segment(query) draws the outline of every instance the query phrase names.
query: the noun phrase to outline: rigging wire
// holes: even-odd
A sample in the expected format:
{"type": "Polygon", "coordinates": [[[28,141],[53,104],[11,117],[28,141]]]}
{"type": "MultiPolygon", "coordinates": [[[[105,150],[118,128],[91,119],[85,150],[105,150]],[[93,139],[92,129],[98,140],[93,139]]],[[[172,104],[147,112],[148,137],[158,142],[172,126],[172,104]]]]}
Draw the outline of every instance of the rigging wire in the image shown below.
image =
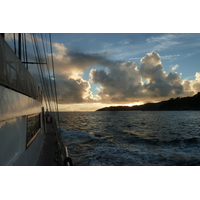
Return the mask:
{"type": "Polygon", "coordinates": [[[16,55],[16,42],[15,33],[13,34],[14,36],[14,51],[16,55]]]}
{"type": "Polygon", "coordinates": [[[22,56],[21,60],[25,60],[25,46],[24,39],[25,41],[24,36],[24,34],[23,33],[21,34],[22,38],[22,52],[23,58],[22,56]]]}
{"type": "MultiPolygon", "coordinates": [[[[42,77],[39,66],[38,67],[38,63],[36,66],[37,66],[38,73],[40,81],[41,86],[44,94],[44,101],[46,105],[46,109],[49,109],[50,111],[50,105],[49,107],[47,96],[45,88],[44,90],[45,86],[44,88],[44,83],[42,77]]],[[[35,35],[31,34],[31,38],[33,46],[33,49],[35,57],[36,62],[39,63],[36,51],[36,45],[34,40],[34,36],[35,35]]]]}
{"type": "Polygon", "coordinates": [[[25,60],[27,68],[28,70],[28,56],[27,55],[28,53],[26,41],[26,34],[24,34],[25,48],[25,60]]]}
{"type": "Polygon", "coordinates": [[[51,34],[49,34],[50,42],[51,55],[52,63],[53,72],[54,84],[55,93],[56,95],[55,94],[56,98],[57,111],[58,119],[58,124],[60,130],[59,116],[58,111],[58,104],[57,95],[56,84],[55,79],[56,81],[55,76],[54,64],[53,60],[52,45],[51,34]]]}
{"type": "MultiPolygon", "coordinates": [[[[12,41],[12,45],[14,45],[14,39],[11,34],[10,32],[7,36],[10,37],[11,41],[12,41]]],[[[12,46],[11,48],[13,48],[12,46]]],[[[9,39],[8,38],[8,40],[9,40],[9,39]]]]}
{"type": "Polygon", "coordinates": [[[52,113],[51,103],[50,105],[51,100],[50,93],[48,88],[48,84],[46,82],[46,77],[45,79],[44,74],[43,67],[41,67],[41,61],[40,54],[41,56],[39,49],[38,40],[37,42],[37,37],[34,33],[33,37],[34,36],[35,45],[37,56],[38,64],[38,68],[41,70],[39,70],[40,72],[43,85],[43,89],[45,92],[46,97],[50,113],[51,111],[52,113]]]}
{"type": "MultiPolygon", "coordinates": [[[[53,58],[52,44],[51,35],[43,34],[40,35],[40,38],[37,34],[33,33],[34,34],[30,34],[31,38],[34,56],[35,58],[39,81],[43,92],[44,102],[46,109],[48,109],[54,117],[58,126],[59,130],[60,130],[59,116],[58,105],[57,95],[56,84],[55,72],[53,58]]],[[[27,42],[27,38],[25,33],[23,33],[22,35],[21,33],[22,56],[24,63],[28,70],[28,61],[27,42]]],[[[14,40],[14,51],[18,51],[16,49],[16,41],[15,34],[13,34],[14,40]]]]}
{"type": "Polygon", "coordinates": [[[50,69],[49,62],[47,61],[49,61],[47,56],[46,55],[46,51],[44,43],[44,40],[42,34],[41,35],[42,42],[44,53],[45,58],[47,65],[46,64],[47,68],[47,75],[49,79],[47,80],[49,80],[49,84],[51,92],[50,94],[52,94],[52,97],[53,101],[52,101],[54,105],[55,109],[53,109],[56,113],[56,106],[55,101],[56,103],[55,98],[55,94],[53,90],[52,83],[52,81],[50,73],[50,69]]]}
{"type": "Polygon", "coordinates": [[[44,58],[46,61],[46,66],[47,70],[46,71],[48,73],[45,73],[45,71],[42,66],[41,65],[42,58],[41,57],[42,54],[41,54],[39,46],[38,38],[34,33],[32,36],[34,45],[34,49],[36,57],[36,59],[39,64],[37,65],[38,69],[41,85],[43,89],[46,102],[46,106],[53,115],[57,115],[53,117],[58,120],[56,120],[59,128],[60,128],[59,119],[57,95],[55,80],[55,73],[53,61],[53,55],[51,46],[52,44],[51,40],[51,36],[49,36],[50,41],[49,46],[50,44],[51,58],[51,65],[48,63],[50,63],[47,55],[47,48],[45,48],[44,41],[44,39],[42,35],[40,40],[42,43],[41,49],[43,49],[44,53],[44,58]],[[52,67],[53,79],[53,80],[52,80],[50,72],[50,67],[52,67]],[[48,78],[45,76],[43,75],[47,74],[48,77],[48,78]],[[52,81],[53,81],[53,85],[52,86],[52,81]],[[48,81],[49,79],[49,83],[48,85],[48,81]]]}

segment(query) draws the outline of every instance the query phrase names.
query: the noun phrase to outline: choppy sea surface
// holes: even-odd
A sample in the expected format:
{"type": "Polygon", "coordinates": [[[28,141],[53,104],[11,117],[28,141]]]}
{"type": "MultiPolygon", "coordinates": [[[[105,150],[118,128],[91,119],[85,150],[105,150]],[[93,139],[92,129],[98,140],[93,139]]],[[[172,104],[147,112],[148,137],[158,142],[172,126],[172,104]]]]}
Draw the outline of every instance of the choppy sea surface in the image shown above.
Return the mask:
{"type": "Polygon", "coordinates": [[[73,161],[73,165],[80,166],[196,166],[200,165],[200,111],[121,111],[115,112],[100,111],[96,112],[60,112],[60,123],[63,139],[68,148],[69,155],[73,161]]]}

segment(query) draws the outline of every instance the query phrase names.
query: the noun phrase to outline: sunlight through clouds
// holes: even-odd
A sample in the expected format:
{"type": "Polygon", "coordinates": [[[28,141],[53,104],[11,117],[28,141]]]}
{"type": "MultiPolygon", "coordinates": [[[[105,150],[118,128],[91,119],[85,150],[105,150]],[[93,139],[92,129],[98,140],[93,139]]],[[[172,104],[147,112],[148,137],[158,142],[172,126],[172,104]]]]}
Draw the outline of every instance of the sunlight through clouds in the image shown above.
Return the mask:
{"type": "MultiPolygon", "coordinates": [[[[196,71],[195,78],[194,80],[181,79],[183,73],[179,71],[183,69],[181,64],[176,59],[176,64],[168,65],[171,72],[167,73],[163,64],[162,61],[172,62],[174,59],[183,58],[180,53],[175,52],[171,54],[166,53],[161,55],[154,51],[149,52],[142,55],[139,49],[140,57],[133,52],[132,57],[129,51],[127,59],[119,59],[126,56],[126,51],[122,57],[122,53],[119,47],[117,50],[112,52],[118,55],[118,59],[112,59],[107,57],[107,54],[103,53],[108,49],[114,48],[115,43],[106,41],[98,44],[104,49],[99,49],[99,51],[86,51],[87,53],[72,50],[68,48],[62,43],[54,43],[54,59],[56,75],[58,98],[59,105],[63,110],[66,108],[71,111],[82,110],[88,111],[90,110],[94,110],[107,105],[138,105],[147,102],[155,102],[177,97],[190,96],[195,94],[200,91],[200,72],[196,71]],[[128,58],[139,60],[140,62],[134,62],[128,61],[128,58]],[[88,75],[84,76],[87,70],[88,75]],[[175,72],[178,68],[179,73],[175,72]]],[[[156,49],[159,51],[164,51],[182,43],[180,40],[179,35],[171,34],[162,34],[164,35],[153,37],[148,37],[145,43],[153,45],[151,49],[156,49]]],[[[128,45],[133,40],[126,38],[118,41],[118,44],[123,45],[128,45]]],[[[138,47],[137,40],[135,45],[138,47]]]]}
{"type": "Polygon", "coordinates": [[[164,70],[159,54],[155,52],[147,53],[145,57],[141,58],[141,65],[139,66],[135,63],[130,61],[118,62],[112,61],[102,57],[81,54],[83,62],[81,64],[75,60],[80,58],[78,54],[73,54],[73,59],[70,58],[71,53],[67,54],[67,49],[58,45],[57,47],[59,55],[54,57],[57,64],[56,72],[61,75],[58,78],[58,99],[61,104],[69,103],[93,103],[124,104],[131,105],[149,99],[153,100],[187,95],[188,94],[193,95],[199,88],[200,79],[199,73],[196,73],[196,80],[192,81],[181,81],[180,76],[176,73],[171,73],[174,71],[180,66],[178,65],[171,66],[171,71],[168,75],[164,70]],[[106,68],[107,72],[103,69],[90,69],[90,80],[83,80],[82,77],[86,68],[95,64],[98,64],[106,68]],[[91,90],[90,82],[101,85],[98,89],[98,93],[95,99],[91,90]],[[73,73],[77,73],[77,76],[73,76],[73,73]],[[143,82],[144,79],[148,82],[143,82]],[[68,64],[68,66],[64,65],[68,64]]]}

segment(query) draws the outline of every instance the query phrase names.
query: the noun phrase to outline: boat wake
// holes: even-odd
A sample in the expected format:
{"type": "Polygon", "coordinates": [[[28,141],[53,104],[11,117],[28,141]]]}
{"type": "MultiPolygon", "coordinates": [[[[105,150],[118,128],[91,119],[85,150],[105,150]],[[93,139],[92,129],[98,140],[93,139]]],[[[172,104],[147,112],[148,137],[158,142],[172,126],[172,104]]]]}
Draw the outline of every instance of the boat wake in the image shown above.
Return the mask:
{"type": "Polygon", "coordinates": [[[61,129],[63,139],[68,148],[70,156],[73,160],[74,165],[81,166],[161,166],[165,165],[168,166],[177,166],[184,165],[188,166],[193,165],[200,165],[199,156],[199,147],[198,143],[199,139],[197,138],[182,139],[178,140],[178,139],[171,141],[160,141],[153,139],[147,139],[141,138],[135,135],[132,141],[127,142],[127,138],[121,137],[121,141],[118,135],[116,139],[111,136],[103,136],[103,134],[92,134],[82,131],[74,131],[72,130],[68,131],[62,128],[61,129]]]}

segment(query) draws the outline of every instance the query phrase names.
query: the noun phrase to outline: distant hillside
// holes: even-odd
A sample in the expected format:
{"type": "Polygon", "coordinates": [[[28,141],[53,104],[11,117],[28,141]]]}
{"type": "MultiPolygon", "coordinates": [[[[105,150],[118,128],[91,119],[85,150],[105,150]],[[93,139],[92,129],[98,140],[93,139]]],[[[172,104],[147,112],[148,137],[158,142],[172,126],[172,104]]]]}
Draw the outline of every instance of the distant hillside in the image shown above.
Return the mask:
{"type": "Polygon", "coordinates": [[[96,110],[99,111],[132,111],[136,110],[149,111],[155,111],[174,110],[200,110],[200,92],[197,93],[197,94],[192,97],[186,97],[180,98],[180,97],[173,99],[175,98],[172,98],[166,101],[162,101],[158,103],[148,103],[143,105],[128,107],[130,106],[115,106],[107,107],[100,109],[96,110]]]}

